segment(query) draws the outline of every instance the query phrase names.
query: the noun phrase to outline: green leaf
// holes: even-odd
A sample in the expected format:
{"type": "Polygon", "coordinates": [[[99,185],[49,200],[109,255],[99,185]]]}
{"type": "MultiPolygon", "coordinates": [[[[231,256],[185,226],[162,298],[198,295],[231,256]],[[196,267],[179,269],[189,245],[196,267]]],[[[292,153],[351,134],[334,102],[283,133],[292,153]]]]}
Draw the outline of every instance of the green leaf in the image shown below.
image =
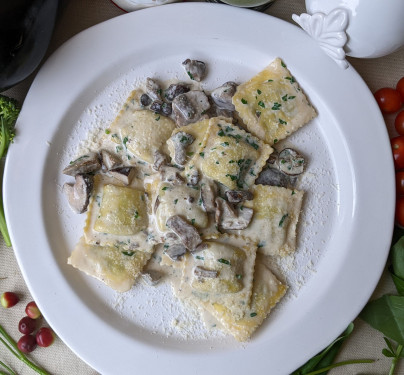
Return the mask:
{"type": "Polygon", "coordinates": [[[394,349],[393,345],[389,339],[385,337],[383,337],[384,340],[389,350],[393,353],[395,353],[395,349],[394,349]]]}
{"type": "Polygon", "coordinates": [[[314,371],[328,366],[332,364],[339,351],[341,346],[343,342],[352,332],[354,328],[354,324],[350,323],[346,330],[326,348],[321,352],[312,358],[302,366],[290,375],[304,375],[314,371]]]}
{"type": "Polygon", "coordinates": [[[404,236],[404,229],[396,226],[395,225],[393,233],[392,244],[395,244],[400,238],[404,236]]]}
{"type": "Polygon", "coordinates": [[[400,278],[394,274],[392,269],[390,269],[391,275],[391,276],[396,287],[398,293],[402,296],[404,296],[404,279],[400,278]]]}
{"type": "Polygon", "coordinates": [[[386,357],[391,358],[395,357],[395,354],[394,354],[389,350],[385,348],[382,350],[382,354],[386,357]]]}
{"type": "Polygon", "coordinates": [[[362,319],[370,325],[384,334],[384,335],[402,345],[404,344],[404,296],[397,296],[385,295],[380,298],[368,303],[359,315],[361,319],[362,319]]]}
{"type": "Polygon", "coordinates": [[[404,279],[404,236],[403,236],[392,246],[391,251],[391,253],[393,272],[398,278],[404,279]]]}

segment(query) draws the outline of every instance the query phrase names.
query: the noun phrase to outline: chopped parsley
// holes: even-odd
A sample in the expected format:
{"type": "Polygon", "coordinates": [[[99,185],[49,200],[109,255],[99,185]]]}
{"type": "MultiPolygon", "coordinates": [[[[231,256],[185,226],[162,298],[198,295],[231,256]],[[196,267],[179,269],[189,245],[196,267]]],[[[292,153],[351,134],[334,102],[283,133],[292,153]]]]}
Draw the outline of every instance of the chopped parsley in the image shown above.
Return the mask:
{"type": "Polygon", "coordinates": [[[265,108],[265,103],[263,101],[259,101],[258,104],[260,107],[265,108]]]}
{"type": "Polygon", "coordinates": [[[226,259],[221,258],[217,260],[218,262],[228,265],[230,265],[230,261],[226,259]]]}
{"type": "Polygon", "coordinates": [[[250,315],[250,317],[254,317],[258,315],[257,314],[256,312],[252,312],[250,315]]]}
{"type": "Polygon", "coordinates": [[[279,227],[282,227],[286,218],[288,217],[288,214],[287,213],[283,215],[279,223],[279,227]]]}
{"type": "Polygon", "coordinates": [[[136,253],[133,251],[122,251],[122,255],[123,254],[127,256],[132,256],[136,253]]]}
{"type": "Polygon", "coordinates": [[[205,154],[204,153],[204,152],[200,152],[199,154],[203,159],[205,154]]]}
{"type": "Polygon", "coordinates": [[[276,102],[272,105],[274,106],[270,109],[275,110],[280,110],[281,106],[281,104],[276,102]]]}
{"type": "Polygon", "coordinates": [[[247,100],[246,100],[243,98],[241,98],[242,105],[243,104],[248,104],[247,100]]]}
{"type": "Polygon", "coordinates": [[[287,121],[282,120],[280,117],[279,119],[278,119],[280,124],[285,125],[287,124],[287,121]]]}

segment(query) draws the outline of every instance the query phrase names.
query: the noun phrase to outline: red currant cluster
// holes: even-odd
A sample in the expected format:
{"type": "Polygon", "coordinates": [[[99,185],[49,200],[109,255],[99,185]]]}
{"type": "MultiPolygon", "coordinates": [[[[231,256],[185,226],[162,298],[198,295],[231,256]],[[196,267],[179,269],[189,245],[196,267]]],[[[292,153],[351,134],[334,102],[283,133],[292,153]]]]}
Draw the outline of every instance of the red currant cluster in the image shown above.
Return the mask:
{"type": "MultiPolygon", "coordinates": [[[[55,336],[54,332],[48,327],[39,327],[42,315],[35,302],[31,301],[26,306],[25,311],[26,315],[19,321],[18,330],[23,334],[17,343],[18,349],[25,353],[32,352],[37,346],[46,347],[50,346],[53,343],[55,336]]],[[[4,292],[0,298],[1,305],[6,308],[14,307],[19,301],[18,295],[12,292],[4,292]]]]}

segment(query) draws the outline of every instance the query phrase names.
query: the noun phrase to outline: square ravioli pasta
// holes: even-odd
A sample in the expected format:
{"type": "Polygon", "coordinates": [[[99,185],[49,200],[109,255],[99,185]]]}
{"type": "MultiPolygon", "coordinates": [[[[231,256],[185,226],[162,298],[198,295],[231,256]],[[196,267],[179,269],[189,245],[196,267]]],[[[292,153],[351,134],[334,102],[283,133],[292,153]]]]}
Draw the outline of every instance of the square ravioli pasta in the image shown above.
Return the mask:
{"type": "Polygon", "coordinates": [[[208,129],[199,151],[190,162],[188,168],[196,167],[205,176],[219,182],[232,190],[243,189],[247,189],[252,185],[265,164],[266,160],[273,151],[271,147],[257,138],[222,118],[212,118],[208,129]]]}
{"type": "Polygon", "coordinates": [[[149,236],[148,201],[146,194],[140,186],[136,186],[136,179],[132,186],[124,186],[115,179],[100,175],[96,175],[94,181],[94,189],[90,201],[84,231],[84,236],[87,243],[92,245],[107,246],[117,246],[126,250],[136,250],[148,252],[152,250],[154,244],[149,236]]]}
{"type": "Polygon", "coordinates": [[[84,238],[81,238],[79,242],[68,259],[69,264],[90,276],[94,277],[103,282],[108,286],[119,292],[124,292],[130,290],[139,274],[151,256],[151,253],[132,250],[134,251],[123,250],[115,246],[100,246],[87,244],[84,238]]]}
{"type": "Polygon", "coordinates": [[[235,94],[232,99],[234,106],[240,117],[250,132],[271,145],[285,138],[313,119],[316,115],[316,112],[294,78],[281,59],[277,58],[267,67],[248,81],[238,86],[235,94]]]}
{"type": "Polygon", "coordinates": [[[296,229],[302,205],[303,197],[304,193],[295,189],[289,189],[275,186],[259,185],[254,185],[251,190],[254,198],[250,201],[245,201],[242,205],[253,209],[254,213],[253,218],[249,226],[241,232],[243,235],[248,236],[259,242],[259,252],[266,255],[287,255],[294,252],[296,248],[296,229]]]}
{"type": "Polygon", "coordinates": [[[193,301],[207,310],[218,322],[223,330],[234,337],[237,340],[242,342],[248,340],[254,332],[263,322],[275,306],[282,298],[285,294],[287,290],[287,286],[280,282],[264,263],[259,262],[257,257],[254,275],[254,282],[252,292],[251,303],[244,306],[244,313],[242,319],[233,313],[230,309],[221,302],[211,303],[193,301]]]}
{"type": "Polygon", "coordinates": [[[155,151],[160,151],[164,153],[168,153],[168,149],[166,143],[167,139],[171,136],[172,131],[176,128],[175,122],[171,119],[162,115],[157,114],[149,110],[140,110],[137,105],[139,92],[135,89],[125,103],[123,107],[109,129],[111,140],[119,145],[118,147],[125,148],[139,159],[148,163],[152,164],[154,160],[154,155],[155,151]]]}
{"type": "Polygon", "coordinates": [[[223,234],[204,239],[202,250],[187,255],[184,264],[183,273],[181,281],[180,290],[177,295],[179,298],[184,299],[191,297],[210,304],[219,303],[223,304],[235,316],[241,318],[244,314],[245,307],[250,301],[253,281],[254,267],[257,247],[257,243],[246,237],[223,234]]]}

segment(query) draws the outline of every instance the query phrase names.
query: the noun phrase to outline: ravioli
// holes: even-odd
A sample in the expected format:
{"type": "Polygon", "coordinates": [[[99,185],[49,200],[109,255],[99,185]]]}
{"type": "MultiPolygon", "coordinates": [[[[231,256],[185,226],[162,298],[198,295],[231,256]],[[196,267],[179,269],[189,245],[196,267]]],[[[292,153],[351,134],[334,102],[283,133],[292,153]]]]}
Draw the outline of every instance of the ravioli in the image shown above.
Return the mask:
{"type": "Polygon", "coordinates": [[[117,247],[90,245],[86,243],[84,238],[81,238],[68,260],[69,264],[90,276],[97,278],[108,286],[117,291],[122,292],[128,291],[133,285],[137,277],[151,256],[151,253],[133,250],[133,251],[124,250],[117,247]]]}
{"type": "Polygon", "coordinates": [[[118,246],[124,249],[145,251],[147,252],[151,251],[154,244],[149,235],[148,230],[148,218],[147,197],[144,191],[137,188],[123,186],[116,182],[115,185],[111,185],[112,178],[103,178],[98,174],[94,180],[94,191],[90,200],[84,232],[85,239],[88,244],[104,246],[118,246]]]}
{"type": "Polygon", "coordinates": [[[232,101],[238,113],[250,132],[271,145],[285,138],[313,119],[316,115],[316,112],[301,89],[293,76],[281,59],[277,58],[267,67],[248,81],[238,86],[232,101]]]}
{"type": "Polygon", "coordinates": [[[134,155],[140,159],[151,164],[153,163],[155,151],[160,151],[164,153],[168,153],[166,142],[169,137],[176,126],[173,120],[167,117],[155,113],[149,110],[137,110],[133,111],[131,106],[125,105],[110,128],[111,140],[121,145],[117,147],[125,147],[134,155]]]}
{"type": "Polygon", "coordinates": [[[273,150],[271,147],[255,137],[222,118],[212,118],[210,121],[210,126],[199,151],[191,161],[189,168],[197,167],[206,176],[217,181],[231,189],[247,189],[252,185],[265,164],[266,161],[273,150]]]}
{"type": "Polygon", "coordinates": [[[154,200],[154,207],[157,207],[155,211],[156,220],[159,231],[165,232],[169,230],[166,225],[167,220],[172,216],[179,215],[198,228],[205,228],[208,224],[208,218],[206,213],[201,206],[200,195],[200,190],[196,187],[190,187],[185,184],[179,185],[172,185],[167,183],[161,182],[158,186],[156,193],[158,194],[154,200]]]}
{"type": "Polygon", "coordinates": [[[206,133],[209,127],[210,121],[209,119],[205,119],[179,128],[174,129],[170,138],[167,143],[171,158],[174,160],[174,150],[175,148],[171,138],[174,135],[179,132],[184,132],[189,134],[193,136],[194,140],[187,148],[187,156],[189,160],[196,154],[201,146],[204,139],[206,133]]]}
{"type": "Polygon", "coordinates": [[[257,244],[246,237],[223,234],[205,240],[203,244],[207,247],[202,250],[194,253],[187,256],[184,265],[184,270],[178,296],[183,299],[192,296],[201,301],[207,302],[211,304],[220,303],[227,307],[235,316],[242,317],[244,313],[245,305],[249,304],[251,295],[255,260],[257,244]]]}
{"type": "Polygon", "coordinates": [[[244,202],[243,205],[254,210],[254,215],[252,221],[248,227],[242,231],[243,235],[259,241],[259,252],[268,255],[286,255],[294,252],[296,248],[296,229],[301,209],[304,193],[301,191],[289,189],[281,187],[261,185],[254,185],[252,191],[254,196],[253,200],[244,202]]]}
{"type": "Polygon", "coordinates": [[[276,277],[264,264],[257,261],[255,266],[254,283],[252,292],[251,303],[244,307],[244,314],[242,318],[238,318],[227,306],[220,302],[211,304],[207,303],[198,303],[210,312],[225,331],[233,336],[239,341],[245,341],[249,339],[253,333],[261,324],[274,307],[281,299],[287,291],[287,286],[280,282],[276,277]]]}

